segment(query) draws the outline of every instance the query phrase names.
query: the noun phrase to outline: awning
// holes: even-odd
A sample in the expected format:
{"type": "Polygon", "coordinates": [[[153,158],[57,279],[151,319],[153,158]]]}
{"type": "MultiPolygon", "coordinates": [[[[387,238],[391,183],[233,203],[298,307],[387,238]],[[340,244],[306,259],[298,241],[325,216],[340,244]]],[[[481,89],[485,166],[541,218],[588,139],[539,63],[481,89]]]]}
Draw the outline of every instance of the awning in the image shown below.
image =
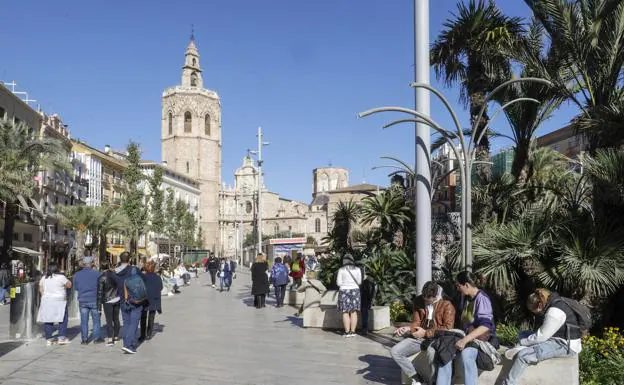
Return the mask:
{"type": "Polygon", "coordinates": [[[38,256],[43,255],[43,253],[38,251],[33,250],[25,247],[21,247],[13,246],[12,249],[13,252],[15,252],[28,255],[31,256],[38,256]]]}

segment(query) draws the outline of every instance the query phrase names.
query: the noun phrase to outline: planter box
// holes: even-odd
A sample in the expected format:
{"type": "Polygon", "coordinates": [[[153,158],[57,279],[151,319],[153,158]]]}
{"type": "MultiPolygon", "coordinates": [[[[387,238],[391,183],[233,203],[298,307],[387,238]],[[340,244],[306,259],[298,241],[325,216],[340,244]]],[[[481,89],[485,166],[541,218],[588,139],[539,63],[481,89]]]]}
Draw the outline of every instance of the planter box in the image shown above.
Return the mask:
{"type": "MultiPolygon", "coordinates": [[[[518,385],[579,385],[579,367],[578,354],[570,358],[560,358],[552,359],[541,362],[537,365],[528,367],[518,381],[518,385]]],[[[486,385],[493,385],[501,383],[505,378],[511,367],[513,361],[503,358],[503,365],[495,366],[494,370],[487,372],[480,372],[479,379],[479,384],[486,385]]],[[[426,352],[421,352],[410,357],[417,371],[427,380],[431,375],[426,352]]],[[[463,373],[459,360],[455,360],[454,375],[452,383],[455,385],[464,384],[463,373]]],[[[401,371],[402,384],[411,384],[411,379],[407,378],[401,371]]]]}
{"type": "Polygon", "coordinates": [[[296,306],[298,307],[304,304],[305,294],[305,293],[297,291],[293,291],[287,290],[285,294],[284,303],[285,305],[296,306]]]}

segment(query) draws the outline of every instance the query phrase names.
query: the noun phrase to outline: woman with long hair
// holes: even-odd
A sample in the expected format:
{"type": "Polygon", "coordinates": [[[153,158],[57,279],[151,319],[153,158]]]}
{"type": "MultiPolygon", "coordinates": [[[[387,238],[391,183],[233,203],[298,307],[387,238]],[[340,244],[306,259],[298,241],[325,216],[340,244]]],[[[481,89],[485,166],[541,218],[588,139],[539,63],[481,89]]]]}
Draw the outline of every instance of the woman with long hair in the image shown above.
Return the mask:
{"type": "Polygon", "coordinates": [[[147,291],[148,303],[142,310],[140,325],[141,325],[141,332],[139,342],[152,337],[154,321],[156,312],[160,314],[162,313],[161,302],[161,294],[163,287],[161,278],[155,273],[156,267],[156,263],[153,261],[149,261],[145,266],[145,272],[143,277],[147,291]]]}
{"type": "Polygon", "coordinates": [[[118,294],[118,290],[116,278],[114,270],[108,261],[105,261],[100,264],[100,270],[102,273],[98,279],[97,300],[96,306],[98,310],[103,308],[106,321],[107,337],[106,342],[107,346],[113,346],[118,338],[120,330],[120,301],[121,297],[118,294]]]}
{"type": "Polygon", "coordinates": [[[67,309],[66,290],[72,287],[72,282],[59,272],[58,264],[51,262],[48,267],[46,275],[40,279],[39,286],[39,291],[41,295],[41,301],[37,317],[37,322],[44,324],[44,330],[47,346],[52,345],[55,341],[52,335],[55,323],[59,323],[59,329],[57,343],[60,345],[69,344],[70,342],[67,336],[68,313],[67,309]]]}
{"type": "Polygon", "coordinates": [[[266,295],[269,290],[269,282],[267,273],[268,269],[268,265],[265,256],[259,253],[251,267],[252,293],[251,293],[254,297],[254,306],[258,309],[265,307],[266,295]]]}
{"type": "Polygon", "coordinates": [[[361,306],[360,286],[362,282],[361,268],[356,267],[352,255],[348,253],[344,255],[342,266],[338,271],[337,276],[337,284],[339,287],[338,301],[337,305],[338,311],[342,314],[344,330],[345,330],[344,337],[348,338],[355,336],[358,319],[357,311],[359,311],[361,306]]]}

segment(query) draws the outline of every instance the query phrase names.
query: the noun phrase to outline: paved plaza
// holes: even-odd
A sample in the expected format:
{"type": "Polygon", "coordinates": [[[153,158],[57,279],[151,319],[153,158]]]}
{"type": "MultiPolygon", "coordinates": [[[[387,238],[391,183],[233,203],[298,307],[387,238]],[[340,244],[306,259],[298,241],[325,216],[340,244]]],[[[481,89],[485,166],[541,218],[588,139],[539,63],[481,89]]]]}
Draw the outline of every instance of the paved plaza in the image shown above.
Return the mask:
{"type": "MultiPolygon", "coordinates": [[[[57,384],[61,385],[168,384],[400,384],[398,368],[389,357],[390,339],[384,336],[358,337],[346,340],[335,332],[301,328],[301,320],[293,316],[295,309],[288,307],[276,309],[271,297],[267,302],[267,308],[257,310],[252,305],[249,273],[240,272],[230,293],[221,293],[207,285],[208,275],[204,273],[180,294],[173,297],[163,297],[163,314],[156,317],[156,333],[152,340],[141,344],[136,355],[123,355],[119,346],[80,345],[78,320],[70,320],[73,343],[67,346],[46,347],[43,338],[18,346],[0,342],[0,350],[4,345],[4,355],[0,352],[0,384],[11,385],[57,384]]],[[[2,340],[8,335],[8,306],[0,309],[2,340]]]]}

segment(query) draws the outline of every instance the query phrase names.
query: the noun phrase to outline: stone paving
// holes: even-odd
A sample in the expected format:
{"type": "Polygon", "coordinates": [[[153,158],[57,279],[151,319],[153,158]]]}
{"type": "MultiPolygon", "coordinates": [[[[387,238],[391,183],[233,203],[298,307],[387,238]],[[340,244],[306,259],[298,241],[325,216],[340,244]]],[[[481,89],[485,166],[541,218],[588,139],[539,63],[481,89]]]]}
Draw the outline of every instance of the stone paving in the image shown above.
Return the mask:
{"type": "MultiPolygon", "coordinates": [[[[119,346],[111,347],[79,344],[77,320],[70,321],[73,344],[66,346],[46,347],[43,339],[32,341],[9,351],[0,358],[0,384],[10,385],[61,384],[65,385],[144,384],[374,384],[400,384],[399,371],[389,355],[390,339],[382,335],[345,339],[335,332],[301,328],[302,320],[293,316],[294,308],[275,309],[273,299],[267,300],[267,307],[259,310],[253,308],[250,296],[250,280],[247,272],[240,272],[230,293],[221,293],[207,285],[208,274],[202,275],[175,297],[163,297],[163,314],[156,317],[157,331],[152,340],[141,344],[136,355],[123,355],[119,346]]],[[[0,308],[0,332],[8,332],[8,307],[0,308]]]]}

